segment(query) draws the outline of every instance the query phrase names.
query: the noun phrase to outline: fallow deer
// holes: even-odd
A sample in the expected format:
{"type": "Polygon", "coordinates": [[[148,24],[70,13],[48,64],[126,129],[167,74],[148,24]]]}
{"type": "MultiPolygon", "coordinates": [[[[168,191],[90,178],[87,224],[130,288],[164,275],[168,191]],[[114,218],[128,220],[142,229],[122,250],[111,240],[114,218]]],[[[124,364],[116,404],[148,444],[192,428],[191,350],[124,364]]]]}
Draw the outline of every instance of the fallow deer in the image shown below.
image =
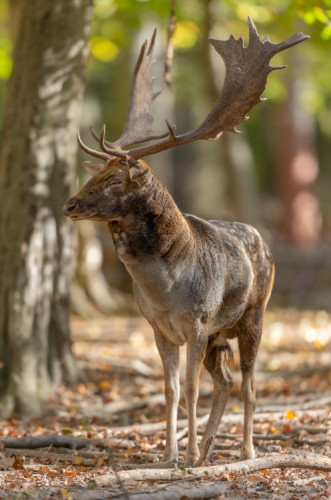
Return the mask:
{"type": "Polygon", "coordinates": [[[268,63],[274,55],[308,38],[299,32],[283,42],[274,44],[266,37],[260,37],[249,17],[249,44],[245,49],[242,38],[237,40],[231,35],[228,41],[209,40],[225,62],[226,75],[222,93],[206,118],[195,130],[178,136],[167,121],[168,132],[160,135],[151,135],[151,108],[156,95],[152,89],[151,70],[155,31],[148,49],[146,41],[143,45],[134,72],[128,116],[123,133],[116,142],[110,143],[105,140],[105,126],[99,137],[91,127],[92,134],[99,143],[101,152],[87,147],[78,136],[79,145],[87,153],[102,160],[103,163],[84,162],[92,177],[78,193],[66,203],[63,213],[74,221],[84,219],[108,222],[118,256],[125,265],[133,280],[135,296],[142,312],[154,329],[155,340],[164,366],[167,428],[166,435],[165,461],[177,460],[176,424],[179,395],[179,347],[187,343],[187,358],[184,391],[188,415],[188,440],[185,465],[194,466],[216,432],[226,405],[232,383],[229,366],[232,352],[227,339],[238,338],[244,407],[244,432],[242,450],[242,458],[253,458],[252,424],[255,407],[254,367],[261,336],[264,311],[271,292],[274,278],[274,267],[271,253],[257,231],[251,226],[239,222],[207,221],[195,216],[182,214],[168,192],[142,158],[192,141],[217,139],[224,131],[236,132],[235,126],[247,119],[246,113],[259,102],[270,72],[283,67],[273,67],[268,63]],[[196,408],[199,388],[199,376],[203,363],[211,375],[214,385],[212,408],[199,451],[197,440],[196,408]],[[151,144],[138,146],[143,141],[151,144]]]}

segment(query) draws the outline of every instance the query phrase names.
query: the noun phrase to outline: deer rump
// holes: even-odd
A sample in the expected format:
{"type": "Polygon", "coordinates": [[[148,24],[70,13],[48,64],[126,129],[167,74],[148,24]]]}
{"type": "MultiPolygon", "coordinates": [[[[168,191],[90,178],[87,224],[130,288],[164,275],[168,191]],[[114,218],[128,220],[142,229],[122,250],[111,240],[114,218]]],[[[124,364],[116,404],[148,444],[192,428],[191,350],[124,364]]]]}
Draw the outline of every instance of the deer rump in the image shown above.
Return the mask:
{"type": "Polygon", "coordinates": [[[98,141],[101,151],[95,150],[85,145],[78,134],[79,145],[87,153],[103,161],[103,163],[83,162],[92,177],[64,206],[64,214],[73,220],[88,219],[107,222],[114,241],[117,253],[133,278],[136,297],[142,311],[152,326],[164,369],[167,426],[166,431],[165,464],[169,466],[179,458],[176,437],[176,425],[179,396],[179,346],[187,343],[187,356],[184,389],[188,418],[188,439],[185,462],[187,466],[199,465],[212,451],[212,442],[225,409],[232,383],[230,368],[232,363],[231,349],[226,339],[237,337],[242,375],[242,393],[244,404],[244,427],[242,458],[255,457],[252,434],[255,399],[254,367],[262,333],[263,314],[273,286],[274,268],[271,253],[256,230],[245,224],[221,221],[206,221],[194,216],[181,214],[173,199],[142,158],[170,148],[198,140],[218,139],[224,130],[236,132],[236,125],[247,119],[246,113],[259,102],[270,72],[283,67],[273,67],[268,63],[274,55],[310,37],[298,32],[283,42],[274,44],[266,37],[259,36],[253,23],[249,17],[249,45],[245,48],[241,37],[238,41],[231,35],[228,41],[210,40],[225,62],[226,76],[221,95],[203,122],[193,131],[180,135],[175,135],[175,127],[167,123],[168,132],[151,136],[152,104],[158,94],[153,92],[151,71],[155,32],[147,49],[147,41],[142,46],[134,72],[128,116],[122,136],[113,143],[105,141],[105,125],[99,137],[91,127],[92,136],[98,141]],[[196,410],[199,390],[199,376],[203,363],[212,376],[214,388],[211,412],[199,449],[197,438],[196,410]],[[130,149],[132,145],[144,142],[152,143],[130,149]]]}

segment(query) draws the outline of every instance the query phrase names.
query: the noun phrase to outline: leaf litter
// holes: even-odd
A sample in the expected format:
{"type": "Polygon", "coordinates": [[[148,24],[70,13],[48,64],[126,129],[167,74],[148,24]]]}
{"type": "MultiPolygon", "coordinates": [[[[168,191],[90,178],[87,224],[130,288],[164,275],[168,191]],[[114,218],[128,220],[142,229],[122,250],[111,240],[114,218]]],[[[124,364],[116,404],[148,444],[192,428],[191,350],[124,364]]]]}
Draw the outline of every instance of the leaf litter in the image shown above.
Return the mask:
{"type": "MultiPolygon", "coordinates": [[[[0,422],[0,439],[49,437],[56,436],[84,440],[84,447],[78,449],[51,445],[41,448],[11,448],[0,443],[0,499],[29,498],[37,499],[58,498],[74,499],[133,498],[192,498],[197,490],[202,493],[200,498],[220,498],[321,499],[330,497],[331,472],[307,469],[271,468],[248,474],[230,472],[217,479],[208,473],[208,466],[235,463],[239,460],[243,419],[237,354],[235,381],[228,407],[218,431],[211,459],[203,464],[207,473],[199,480],[184,471],[181,481],[115,481],[111,484],[98,484],[98,479],[112,471],[118,472],[126,469],[161,460],[165,439],[165,411],[162,366],[154,343],[152,331],[142,318],[110,318],[106,320],[87,321],[74,317],[72,323],[74,350],[86,374],[87,379],[72,387],[60,387],[54,397],[45,403],[42,417],[29,419],[14,414],[8,420],[0,422]],[[217,487],[219,494],[210,496],[217,487]]],[[[330,362],[331,340],[331,317],[324,311],[273,310],[266,315],[264,334],[256,369],[258,407],[254,422],[254,441],[258,457],[272,457],[276,454],[295,455],[306,452],[331,457],[331,369],[330,362]]],[[[201,376],[198,416],[203,418],[210,408],[213,387],[206,371],[201,376]]],[[[185,428],[187,424],[185,404],[182,398],[179,407],[180,458],[184,460],[186,441],[185,428]]]]}

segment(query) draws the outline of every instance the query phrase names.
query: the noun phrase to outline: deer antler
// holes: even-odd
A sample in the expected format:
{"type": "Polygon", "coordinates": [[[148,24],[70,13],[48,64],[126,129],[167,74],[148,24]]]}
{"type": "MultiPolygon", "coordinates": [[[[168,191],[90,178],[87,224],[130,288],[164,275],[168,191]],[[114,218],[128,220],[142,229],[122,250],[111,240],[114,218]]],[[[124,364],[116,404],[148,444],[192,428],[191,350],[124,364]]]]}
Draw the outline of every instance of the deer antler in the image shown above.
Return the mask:
{"type": "Polygon", "coordinates": [[[261,95],[265,88],[268,76],[271,71],[283,68],[287,66],[274,67],[269,64],[272,57],[277,53],[287,49],[309,38],[301,33],[297,33],[281,43],[274,44],[266,37],[260,37],[253,22],[249,16],[249,44],[245,49],[242,38],[236,40],[232,34],[227,41],[210,39],[210,42],[223,59],[226,67],[226,75],[223,89],[220,96],[205,119],[197,128],[190,132],[176,136],[175,129],[166,121],[168,133],[157,136],[147,136],[146,132],[150,133],[153,119],[151,113],[151,106],[158,93],[153,93],[152,88],[153,79],[150,75],[151,59],[156,32],[154,31],[148,51],[145,55],[147,41],[142,47],[135,70],[134,75],[128,116],[122,136],[114,143],[107,143],[104,139],[104,128],[100,139],[91,128],[92,135],[98,140],[103,151],[100,155],[121,156],[127,155],[134,159],[138,159],[167,149],[198,140],[215,140],[225,131],[237,132],[236,126],[247,119],[246,113],[255,105],[262,101],[261,95]],[[161,139],[167,137],[164,141],[125,151],[122,148],[135,143],[161,139]]]}
{"type": "MultiPolygon", "coordinates": [[[[103,150],[107,152],[114,149],[118,150],[138,143],[161,139],[167,137],[167,132],[160,135],[145,135],[152,132],[152,125],[153,121],[152,110],[152,104],[161,91],[154,93],[152,88],[154,79],[151,75],[151,69],[153,62],[152,58],[156,35],[156,28],[153,33],[147,52],[147,41],[146,39],[141,48],[135,68],[133,76],[128,114],[123,132],[119,139],[112,143],[104,140],[101,142],[108,148],[103,150]]],[[[91,135],[100,143],[100,138],[91,126],[91,135]]]]}

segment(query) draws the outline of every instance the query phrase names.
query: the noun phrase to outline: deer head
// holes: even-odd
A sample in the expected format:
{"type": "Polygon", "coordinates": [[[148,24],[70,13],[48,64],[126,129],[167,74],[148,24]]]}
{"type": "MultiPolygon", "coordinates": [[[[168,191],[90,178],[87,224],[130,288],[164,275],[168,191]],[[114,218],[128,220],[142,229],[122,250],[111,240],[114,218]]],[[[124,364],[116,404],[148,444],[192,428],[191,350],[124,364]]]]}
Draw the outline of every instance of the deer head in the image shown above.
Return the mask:
{"type": "Polygon", "coordinates": [[[84,162],[85,167],[92,177],[81,189],[77,194],[67,202],[64,208],[64,214],[74,220],[88,219],[99,221],[109,221],[120,220],[132,211],[132,204],[137,204],[137,198],[143,198],[146,193],[148,185],[154,177],[153,173],[144,161],[138,162],[128,156],[126,159],[114,158],[107,161],[105,165],[99,163],[89,162],[84,162]]]}
{"type": "Polygon", "coordinates": [[[274,67],[269,64],[270,60],[275,54],[301,42],[309,37],[298,32],[283,42],[274,44],[266,37],[260,37],[252,20],[248,17],[249,29],[249,45],[245,48],[241,37],[238,41],[231,35],[228,41],[223,41],[210,39],[210,42],[223,59],[226,67],[226,77],[221,95],[203,122],[193,131],[180,135],[175,135],[175,126],[171,126],[167,120],[167,132],[159,135],[152,135],[151,127],[153,120],[151,111],[153,102],[159,93],[153,93],[153,79],[151,75],[152,57],[156,34],[155,30],[148,48],[146,40],[142,46],[134,72],[129,109],[124,131],[119,139],[111,144],[105,140],[105,125],[99,137],[91,127],[92,136],[98,141],[101,151],[94,150],[85,145],[78,134],[79,146],[87,153],[104,161],[103,165],[85,161],[86,168],[94,177],[80,190],[78,194],[67,202],[64,208],[64,214],[75,220],[81,219],[112,220],[128,208],[124,201],[145,188],[153,174],[141,158],[175,147],[198,140],[216,140],[225,130],[238,133],[236,126],[249,118],[245,114],[255,105],[262,101],[261,95],[266,85],[268,75],[274,70],[281,69],[286,66],[274,67]],[[152,143],[129,150],[130,146],[150,141],[152,143]]]}

